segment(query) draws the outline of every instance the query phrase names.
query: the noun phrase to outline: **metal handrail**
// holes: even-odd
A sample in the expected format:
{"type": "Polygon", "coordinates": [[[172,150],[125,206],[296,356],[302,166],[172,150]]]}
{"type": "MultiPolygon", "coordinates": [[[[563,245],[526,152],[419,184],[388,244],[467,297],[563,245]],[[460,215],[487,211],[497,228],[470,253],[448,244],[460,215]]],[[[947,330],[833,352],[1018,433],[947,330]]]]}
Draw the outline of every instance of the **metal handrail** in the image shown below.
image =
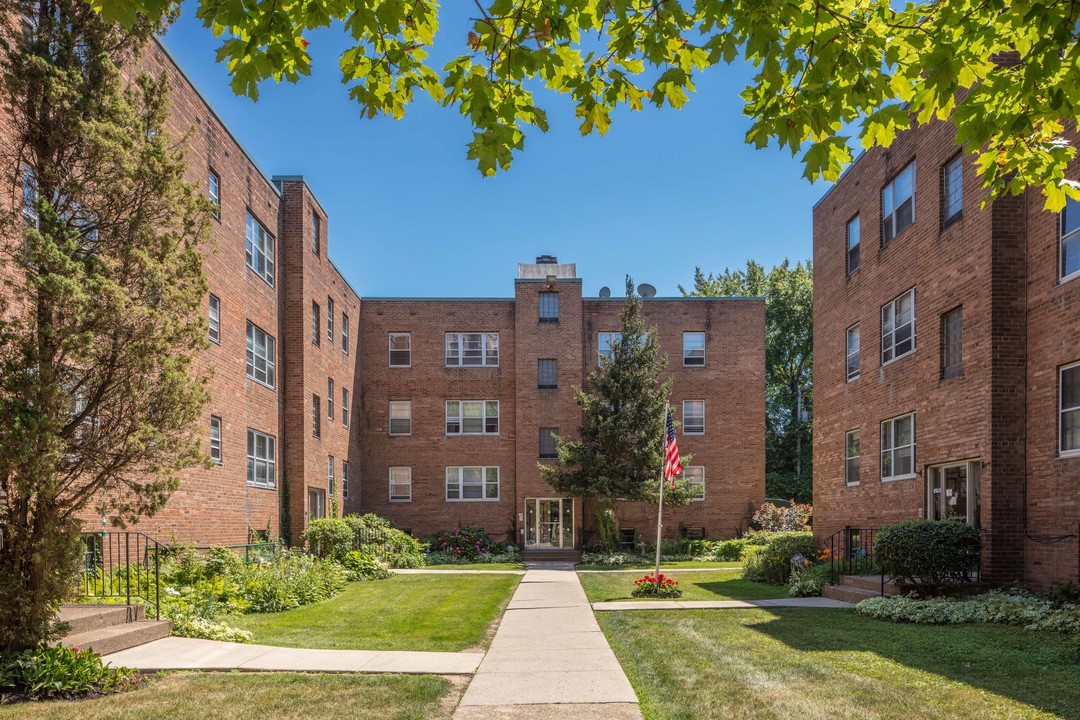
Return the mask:
{"type": "Polygon", "coordinates": [[[84,563],[81,591],[83,598],[122,599],[127,606],[132,605],[132,598],[144,600],[143,605],[152,605],[154,618],[160,620],[160,598],[161,590],[160,563],[162,554],[171,549],[143,532],[110,532],[82,533],[81,538],[85,548],[84,563]]]}

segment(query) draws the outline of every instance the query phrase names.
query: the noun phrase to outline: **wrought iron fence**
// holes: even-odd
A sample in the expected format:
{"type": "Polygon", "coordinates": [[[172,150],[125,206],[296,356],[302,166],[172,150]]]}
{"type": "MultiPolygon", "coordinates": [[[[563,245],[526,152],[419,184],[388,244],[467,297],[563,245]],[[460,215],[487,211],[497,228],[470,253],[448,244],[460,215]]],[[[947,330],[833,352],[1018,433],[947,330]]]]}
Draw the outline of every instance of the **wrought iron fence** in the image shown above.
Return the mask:
{"type": "Polygon", "coordinates": [[[822,540],[822,547],[829,557],[831,577],[836,578],[842,575],[869,574],[881,574],[881,591],[884,595],[885,575],[874,559],[874,542],[879,531],[877,528],[863,528],[845,527],[822,540]]]}
{"type": "Polygon", "coordinates": [[[83,599],[95,599],[112,602],[123,600],[126,605],[133,605],[133,600],[142,602],[156,619],[160,619],[160,595],[161,591],[160,568],[162,556],[170,549],[142,532],[99,532],[81,534],[85,550],[81,589],[83,599]]]}

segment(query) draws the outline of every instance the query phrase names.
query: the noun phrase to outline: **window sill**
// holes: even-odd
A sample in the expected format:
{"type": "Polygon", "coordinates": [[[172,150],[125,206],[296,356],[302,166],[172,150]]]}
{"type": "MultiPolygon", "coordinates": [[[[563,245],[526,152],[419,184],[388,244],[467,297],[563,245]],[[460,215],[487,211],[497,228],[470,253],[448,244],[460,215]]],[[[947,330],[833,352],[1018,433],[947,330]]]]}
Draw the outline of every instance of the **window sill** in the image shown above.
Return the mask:
{"type": "Polygon", "coordinates": [[[901,355],[895,357],[890,360],[882,362],[881,367],[883,368],[916,353],[916,348],[901,355]]]}
{"type": "Polygon", "coordinates": [[[682,434],[685,436],[701,436],[705,435],[704,430],[700,431],[688,431],[684,430],[682,434]]]}
{"type": "Polygon", "coordinates": [[[686,368],[704,368],[706,367],[705,363],[686,363],[684,360],[683,367],[686,368]]]}
{"type": "Polygon", "coordinates": [[[446,502],[454,503],[463,502],[470,502],[493,503],[501,501],[499,498],[479,498],[459,499],[455,499],[447,498],[446,502]]]}
{"type": "Polygon", "coordinates": [[[389,438],[390,437],[409,437],[413,434],[411,432],[409,433],[388,433],[389,438]]]}
{"type": "Polygon", "coordinates": [[[538,385],[538,389],[541,390],[554,390],[558,389],[558,385],[538,385]]]}
{"type": "Polygon", "coordinates": [[[276,490],[276,485],[263,485],[251,482],[247,482],[246,485],[251,488],[267,490],[276,490]]]}
{"type": "Polygon", "coordinates": [[[881,483],[888,483],[900,481],[911,480],[916,479],[917,475],[914,473],[905,475],[889,477],[881,477],[880,480],[881,483]]]}
{"type": "Polygon", "coordinates": [[[539,323],[544,324],[558,324],[559,322],[558,318],[539,318],[539,323]]]}
{"type": "Polygon", "coordinates": [[[491,432],[486,432],[482,433],[445,433],[445,437],[498,437],[501,433],[491,432]]]}
{"type": "Polygon", "coordinates": [[[412,497],[408,498],[390,498],[389,501],[391,503],[408,503],[412,501],[412,497]]]}
{"type": "Polygon", "coordinates": [[[1059,278],[1058,281],[1057,286],[1060,287],[1072,281],[1080,279],[1080,271],[1077,271],[1069,275],[1059,278]]]}
{"type": "Polygon", "coordinates": [[[849,377],[846,379],[846,383],[849,384],[859,380],[861,377],[861,373],[860,375],[856,375],[853,377],[849,377]]]}
{"type": "Polygon", "coordinates": [[[854,482],[846,482],[845,485],[846,488],[855,488],[860,487],[860,483],[861,482],[858,481],[854,482]]]}
{"type": "Polygon", "coordinates": [[[265,382],[259,380],[250,375],[246,375],[246,378],[264,387],[273,391],[274,390],[274,386],[265,382]]]}
{"type": "Polygon", "coordinates": [[[390,368],[401,368],[399,369],[411,368],[411,364],[405,365],[394,365],[392,364],[387,366],[390,368]]]}
{"type": "Polygon", "coordinates": [[[447,363],[444,367],[447,369],[496,369],[500,366],[497,364],[486,364],[488,365],[472,364],[467,365],[459,364],[452,365],[447,363]]]}
{"type": "Polygon", "coordinates": [[[1080,458],[1080,450],[1069,450],[1067,451],[1059,451],[1058,455],[1058,459],[1075,459],[1080,458]]]}
{"type": "Polygon", "coordinates": [[[952,379],[963,376],[963,369],[962,365],[952,369],[947,369],[943,371],[941,378],[942,381],[946,381],[952,379]]]}

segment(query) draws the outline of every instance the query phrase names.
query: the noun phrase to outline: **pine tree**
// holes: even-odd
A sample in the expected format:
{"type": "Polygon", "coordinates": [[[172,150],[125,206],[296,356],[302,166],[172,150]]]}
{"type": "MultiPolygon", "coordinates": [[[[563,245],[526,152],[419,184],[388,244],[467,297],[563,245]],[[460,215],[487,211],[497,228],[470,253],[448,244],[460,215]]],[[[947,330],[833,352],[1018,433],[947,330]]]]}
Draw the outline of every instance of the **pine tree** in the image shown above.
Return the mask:
{"type": "Polygon", "coordinates": [[[143,20],[127,31],[105,23],[83,0],[0,0],[0,22],[3,28],[0,93],[14,142],[0,150],[17,206],[7,213],[0,237],[4,283],[0,313],[0,427],[0,651],[31,647],[56,635],[55,608],[69,593],[78,574],[80,511],[93,509],[122,524],[156,512],[177,486],[176,471],[204,461],[195,429],[207,397],[204,380],[193,369],[194,356],[205,346],[206,328],[201,312],[207,289],[199,246],[206,234],[207,206],[183,180],[184,158],[163,130],[168,111],[166,80],[142,75],[126,83],[121,68],[140,54],[157,27],[143,20]]]}
{"type": "MultiPolygon", "coordinates": [[[[668,360],[659,350],[655,332],[646,330],[641,314],[642,300],[635,295],[633,281],[628,276],[626,284],[626,304],[621,316],[621,334],[613,339],[609,357],[601,357],[600,368],[589,375],[586,391],[578,389],[575,399],[582,409],[583,423],[578,429],[579,441],[558,436],[556,465],[540,465],[541,476],[558,492],[597,501],[596,524],[601,543],[610,548],[618,544],[614,507],[617,501],[658,502],[666,418],[665,411],[672,381],[661,381],[668,360]]],[[[692,500],[692,494],[684,480],[678,480],[675,489],[665,491],[665,505],[682,505],[692,500]]],[[[691,458],[684,454],[684,464],[691,458]]]]}

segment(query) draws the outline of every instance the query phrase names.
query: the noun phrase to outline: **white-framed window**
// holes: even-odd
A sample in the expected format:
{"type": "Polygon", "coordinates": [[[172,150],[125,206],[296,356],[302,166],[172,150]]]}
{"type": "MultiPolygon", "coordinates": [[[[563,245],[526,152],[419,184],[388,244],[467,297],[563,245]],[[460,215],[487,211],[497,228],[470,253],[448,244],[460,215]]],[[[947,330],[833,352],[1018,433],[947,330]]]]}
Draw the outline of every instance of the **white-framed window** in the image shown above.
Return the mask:
{"type": "Polygon", "coordinates": [[[602,332],[598,333],[597,340],[598,366],[602,364],[602,358],[611,359],[613,352],[612,345],[622,339],[622,332],[602,332]]]}
{"type": "Polygon", "coordinates": [[[704,400],[683,400],[682,431],[684,435],[702,435],[705,431],[705,404],[704,400]]]}
{"type": "Polygon", "coordinates": [[[860,459],[861,455],[860,442],[860,430],[856,430],[848,431],[845,436],[845,481],[847,485],[858,485],[860,481],[860,459]]]}
{"type": "Polygon", "coordinates": [[[452,400],[446,402],[446,435],[464,435],[499,434],[499,400],[452,400]]]}
{"type": "Polygon", "coordinates": [[[860,374],[860,325],[857,323],[847,329],[846,334],[846,381],[850,382],[859,378],[860,374]]]}
{"type": "Polygon", "coordinates": [[[341,344],[342,352],[347,355],[349,354],[349,346],[350,324],[349,316],[343,312],[342,317],[342,331],[341,344]]]}
{"type": "Polygon", "coordinates": [[[538,359],[538,389],[557,389],[557,359],[551,358],[538,359]]]}
{"type": "Polygon", "coordinates": [[[961,306],[943,314],[941,322],[942,331],[941,350],[941,368],[942,378],[946,379],[963,374],[963,355],[962,351],[963,341],[963,310],[961,306]]]}
{"type": "Polygon", "coordinates": [[[212,461],[218,465],[222,465],[222,422],[220,417],[210,415],[210,456],[212,461]]]}
{"type": "Polygon", "coordinates": [[[341,410],[342,422],[342,427],[349,428],[349,418],[350,400],[349,389],[342,387],[342,406],[341,410]]]}
{"type": "Polygon", "coordinates": [[[411,493],[412,488],[411,467],[403,466],[389,467],[389,502],[409,502],[412,500],[411,493]]]}
{"type": "Polygon", "coordinates": [[[685,466],[683,472],[689,488],[693,492],[692,501],[705,501],[705,466],[685,466]]]}
{"type": "Polygon", "coordinates": [[[1063,456],[1075,456],[1080,455],[1080,362],[1061,367],[1059,374],[1059,415],[1060,433],[1059,453],[1063,456]]]}
{"type": "Polygon", "coordinates": [[[321,519],[326,517],[326,495],[324,490],[316,488],[308,488],[308,518],[309,522],[314,520],[321,519]]]}
{"type": "Polygon", "coordinates": [[[31,227],[38,227],[39,221],[39,216],[37,204],[38,196],[38,190],[36,174],[33,168],[27,164],[23,164],[21,174],[22,196],[22,211],[24,219],[27,225],[31,227]]]}
{"type": "Polygon", "coordinates": [[[327,302],[327,310],[328,308],[327,317],[327,338],[332,346],[335,339],[334,330],[335,306],[334,300],[328,297],[327,302]]]}
{"type": "Polygon", "coordinates": [[[327,471],[327,483],[328,493],[331,497],[335,496],[335,460],[333,456],[328,456],[327,471]]]}
{"type": "Polygon", "coordinates": [[[850,275],[854,272],[859,269],[861,262],[860,252],[861,242],[861,220],[858,214],[853,219],[848,222],[846,231],[847,249],[847,274],[850,275]]]}
{"type": "Polygon", "coordinates": [[[249,428],[247,432],[247,484],[260,487],[272,488],[276,487],[276,441],[274,437],[249,428]]]}
{"type": "Polygon", "coordinates": [[[209,340],[220,345],[220,300],[215,294],[209,294],[208,322],[209,331],[209,340]]]}
{"type": "Polygon", "coordinates": [[[963,170],[962,161],[962,155],[959,154],[942,167],[942,230],[962,217],[963,202],[962,183],[963,170]]]}
{"type": "Polygon", "coordinates": [[[211,168],[208,173],[208,199],[213,203],[214,207],[211,212],[212,217],[216,220],[220,221],[221,215],[220,182],[220,176],[211,168]]]}
{"type": "Polygon", "coordinates": [[[559,296],[558,292],[544,291],[539,292],[538,305],[539,322],[544,323],[557,323],[559,318],[559,296]]]}
{"type": "Polygon", "coordinates": [[[882,247],[886,246],[898,235],[913,224],[915,220],[915,177],[916,165],[913,160],[887,185],[882,189],[882,247]]]}
{"type": "Polygon", "coordinates": [[[332,423],[334,419],[335,385],[332,378],[327,378],[327,398],[328,420],[332,423]]]}
{"type": "Polygon", "coordinates": [[[349,495],[349,462],[346,460],[342,460],[342,499],[348,499],[349,495]]]}
{"type": "Polygon", "coordinates": [[[389,347],[389,367],[411,367],[411,333],[389,333],[388,339],[389,347]]]}
{"type": "Polygon", "coordinates": [[[558,428],[543,427],[539,429],[539,458],[557,458],[557,443],[556,438],[558,434],[558,428]]]}
{"type": "Polygon", "coordinates": [[[317,346],[321,344],[321,310],[319,304],[313,299],[311,303],[312,343],[317,346]]]}
{"type": "Polygon", "coordinates": [[[246,372],[248,377],[272,389],[275,383],[275,338],[248,320],[246,336],[246,349],[247,357],[246,372]]]}
{"type": "Polygon", "coordinates": [[[911,413],[881,422],[881,481],[910,478],[915,476],[915,413],[911,413]]]}
{"type": "Polygon", "coordinates": [[[389,406],[389,435],[411,435],[412,426],[411,401],[390,401],[389,406]]]}
{"type": "Polygon", "coordinates": [[[270,285],[274,285],[275,242],[274,238],[259,221],[254,218],[248,210],[246,217],[246,263],[254,272],[270,285]]]}
{"type": "Polygon", "coordinates": [[[445,333],[445,363],[447,367],[470,366],[498,367],[499,363],[499,333],[445,333]]]}
{"type": "Polygon", "coordinates": [[[915,289],[912,288],[881,308],[881,327],[882,365],[886,364],[913,352],[915,348],[915,289]]]}
{"type": "Polygon", "coordinates": [[[1061,283],[1080,277],[1080,202],[1068,197],[1065,206],[1060,215],[1060,269],[1059,276],[1061,283]]]}
{"type": "Polygon", "coordinates": [[[313,394],[312,398],[312,435],[317,438],[321,437],[321,399],[317,394],[313,394]]]}
{"type": "Polygon", "coordinates": [[[700,367],[705,366],[705,332],[683,332],[683,367],[700,367]]]}
{"type": "Polygon", "coordinates": [[[499,467],[495,466],[446,467],[446,500],[451,501],[499,501],[499,467]]]}
{"type": "Polygon", "coordinates": [[[313,253],[318,257],[320,254],[321,226],[321,220],[313,206],[311,209],[311,245],[313,253]]]}

